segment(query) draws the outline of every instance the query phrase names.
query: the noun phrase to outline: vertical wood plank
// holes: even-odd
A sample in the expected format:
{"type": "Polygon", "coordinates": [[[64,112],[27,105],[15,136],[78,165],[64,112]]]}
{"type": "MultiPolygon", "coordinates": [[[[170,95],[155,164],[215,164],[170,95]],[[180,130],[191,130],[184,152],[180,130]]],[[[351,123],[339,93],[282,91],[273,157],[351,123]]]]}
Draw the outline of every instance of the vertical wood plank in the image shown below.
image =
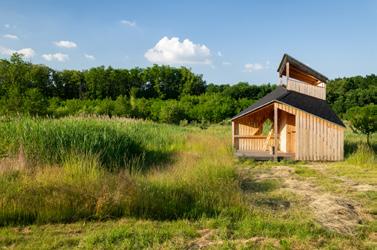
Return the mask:
{"type": "Polygon", "coordinates": [[[325,153],[324,151],[324,160],[326,160],[327,162],[328,158],[328,142],[327,125],[328,124],[324,123],[324,149],[325,153]]]}
{"type": "MultiPolygon", "coordinates": [[[[277,138],[278,132],[278,111],[276,103],[274,103],[274,149],[275,147],[274,154],[274,160],[277,161],[277,153],[278,147],[277,149],[278,142],[277,138]]],[[[288,65],[289,67],[289,64],[288,65]]]]}
{"type": "Polygon", "coordinates": [[[288,85],[289,80],[290,76],[289,62],[287,62],[286,65],[286,82],[287,80],[286,84],[288,85]]]}
{"type": "Polygon", "coordinates": [[[342,127],[341,136],[341,159],[343,162],[344,158],[344,130],[342,127]]]}
{"type": "Polygon", "coordinates": [[[295,127],[296,125],[295,131],[296,129],[295,138],[295,160],[299,160],[299,146],[300,148],[299,139],[299,119],[296,113],[295,118],[295,127]]]}
{"type": "Polygon", "coordinates": [[[308,128],[308,134],[309,132],[308,138],[309,136],[308,146],[309,150],[308,151],[308,159],[310,160],[314,160],[313,154],[314,150],[313,145],[314,147],[314,139],[312,135],[314,128],[314,124],[313,117],[310,115],[307,116],[308,128]]]}
{"type": "Polygon", "coordinates": [[[320,137],[319,130],[319,124],[318,124],[319,122],[317,117],[315,117],[315,130],[313,135],[312,135],[315,139],[315,155],[314,157],[317,162],[319,159],[319,135],[320,137]]]}
{"type": "Polygon", "coordinates": [[[236,122],[232,121],[232,146],[234,149],[235,145],[235,123],[236,122]]]}

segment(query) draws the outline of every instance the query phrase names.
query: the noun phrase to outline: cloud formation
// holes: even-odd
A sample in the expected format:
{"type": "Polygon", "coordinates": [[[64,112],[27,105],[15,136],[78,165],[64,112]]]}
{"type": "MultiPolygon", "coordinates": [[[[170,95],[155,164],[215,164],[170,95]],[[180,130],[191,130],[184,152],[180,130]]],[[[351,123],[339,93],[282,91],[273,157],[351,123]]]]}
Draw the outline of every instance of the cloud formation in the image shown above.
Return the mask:
{"type": "Polygon", "coordinates": [[[34,56],[35,55],[35,51],[33,49],[29,48],[24,48],[22,49],[21,49],[15,52],[17,52],[17,53],[22,55],[27,58],[30,58],[34,56]]]}
{"type": "Polygon", "coordinates": [[[31,48],[25,48],[18,50],[16,50],[8,48],[1,46],[0,47],[0,54],[10,56],[15,53],[17,53],[21,55],[26,58],[30,58],[34,56],[35,55],[35,51],[31,48]]]}
{"type": "Polygon", "coordinates": [[[122,23],[120,24],[122,24],[129,27],[136,27],[136,22],[134,21],[124,20],[119,21],[122,23]]]}
{"type": "Polygon", "coordinates": [[[74,42],[65,40],[60,40],[62,41],[58,41],[54,42],[55,45],[62,48],[76,48],[77,46],[78,45],[74,42]]]}
{"type": "Polygon", "coordinates": [[[3,35],[3,38],[15,40],[18,40],[19,39],[18,36],[11,34],[7,34],[3,35]]]}
{"type": "Polygon", "coordinates": [[[248,63],[244,65],[244,72],[248,72],[250,73],[252,72],[261,70],[265,68],[265,66],[263,64],[259,63],[248,63]]]}
{"type": "Polygon", "coordinates": [[[95,56],[88,54],[84,54],[84,57],[87,59],[91,60],[95,60],[95,56]]]}
{"type": "Polygon", "coordinates": [[[147,51],[144,56],[149,61],[153,63],[162,64],[211,64],[210,56],[211,56],[210,50],[204,45],[196,44],[189,40],[190,39],[185,39],[181,42],[178,37],[173,37],[170,39],[165,36],[152,48],[147,51]]]}
{"type": "Polygon", "coordinates": [[[66,54],[60,53],[57,53],[53,54],[43,54],[42,56],[45,60],[49,61],[53,61],[64,62],[68,60],[69,60],[69,56],[66,54]]]}

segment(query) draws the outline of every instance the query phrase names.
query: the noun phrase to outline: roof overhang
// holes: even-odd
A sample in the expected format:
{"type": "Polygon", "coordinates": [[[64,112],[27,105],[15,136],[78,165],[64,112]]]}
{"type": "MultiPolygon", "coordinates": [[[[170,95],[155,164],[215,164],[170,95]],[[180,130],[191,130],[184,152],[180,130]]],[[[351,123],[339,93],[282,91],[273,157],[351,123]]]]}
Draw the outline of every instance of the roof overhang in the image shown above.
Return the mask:
{"type": "Polygon", "coordinates": [[[294,58],[287,54],[284,54],[284,55],[280,63],[277,72],[279,73],[279,77],[283,75],[287,76],[287,71],[286,67],[288,61],[289,64],[289,77],[291,77],[308,83],[315,84],[315,85],[321,82],[327,82],[328,78],[322,74],[294,58]]]}
{"type": "Polygon", "coordinates": [[[259,106],[253,109],[248,112],[238,116],[233,117],[230,121],[234,121],[238,119],[251,114],[257,112],[262,109],[276,102],[277,103],[278,103],[289,106],[289,107],[300,111],[316,117],[330,123],[335,125],[341,128],[345,129],[345,126],[340,124],[338,124],[329,120],[325,119],[324,118],[314,114],[301,109],[286,103],[278,100],[274,100],[259,106]]]}
{"type": "Polygon", "coordinates": [[[232,121],[236,120],[240,118],[251,114],[258,111],[258,110],[262,109],[267,106],[274,103],[275,102],[277,102],[277,100],[273,100],[267,103],[265,103],[247,112],[237,116],[234,117],[230,120],[232,121]]]}

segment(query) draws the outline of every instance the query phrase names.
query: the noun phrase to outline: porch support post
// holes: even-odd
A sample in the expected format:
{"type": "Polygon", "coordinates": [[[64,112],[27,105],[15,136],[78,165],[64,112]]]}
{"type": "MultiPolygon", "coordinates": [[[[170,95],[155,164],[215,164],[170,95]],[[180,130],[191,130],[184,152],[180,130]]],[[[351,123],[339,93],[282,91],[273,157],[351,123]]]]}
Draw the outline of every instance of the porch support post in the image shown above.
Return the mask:
{"type": "Polygon", "coordinates": [[[236,122],[232,121],[232,147],[235,148],[235,123],[236,122]]]}
{"type": "Polygon", "coordinates": [[[239,135],[239,122],[237,121],[232,121],[232,145],[233,147],[236,151],[239,150],[239,140],[237,136],[239,135]]]}
{"type": "Polygon", "coordinates": [[[274,103],[274,135],[274,154],[273,156],[275,161],[277,161],[278,157],[277,150],[278,152],[278,137],[277,139],[278,133],[278,114],[277,103],[274,103]]]}

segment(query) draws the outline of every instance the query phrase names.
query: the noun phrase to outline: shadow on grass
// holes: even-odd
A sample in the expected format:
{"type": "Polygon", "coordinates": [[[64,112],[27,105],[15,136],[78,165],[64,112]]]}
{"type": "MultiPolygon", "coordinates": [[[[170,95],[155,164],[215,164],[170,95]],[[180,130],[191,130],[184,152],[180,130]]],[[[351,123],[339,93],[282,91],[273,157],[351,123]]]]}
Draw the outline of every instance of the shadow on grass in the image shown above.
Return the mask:
{"type": "Polygon", "coordinates": [[[257,200],[253,203],[257,206],[263,207],[267,207],[273,210],[287,209],[290,208],[291,203],[287,200],[282,198],[262,198],[257,200]]]}
{"type": "Polygon", "coordinates": [[[279,182],[276,180],[267,180],[259,181],[249,178],[245,178],[247,179],[243,179],[240,184],[241,188],[244,192],[252,193],[261,192],[269,192],[274,190],[278,188],[279,186],[279,182]]]}
{"type": "Polygon", "coordinates": [[[121,170],[127,170],[131,174],[140,173],[142,174],[152,170],[162,170],[168,167],[172,164],[177,160],[176,156],[176,152],[172,152],[153,150],[147,150],[143,149],[139,154],[134,155],[129,159],[125,159],[124,164],[111,169],[116,171],[121,170]]]}
{"type": "Polygon", "coordinates": [[[154,169],[163,169],[174,163],[176,159],[175,160],[174,154],[175,156],[175,152],[168,152],[156,151],[148,150],[150,151],[145,151],[144,158],[144,159],[140,167],[141,167],[140,171],[145,172],[154,169]]]}
{"type": "Polygon", "coordinates": [[[274,191],[280,187],[280,184],[278,180],[257,180],[248,178],[241,181],[241,189],[247,194],[251,194],[248,196],[251,204],[256,207],[268,208],[274,210],[289,209],[291,204],[290,201],[280,197],[269,197],[271,196],[270,192],[274,191]]]}

